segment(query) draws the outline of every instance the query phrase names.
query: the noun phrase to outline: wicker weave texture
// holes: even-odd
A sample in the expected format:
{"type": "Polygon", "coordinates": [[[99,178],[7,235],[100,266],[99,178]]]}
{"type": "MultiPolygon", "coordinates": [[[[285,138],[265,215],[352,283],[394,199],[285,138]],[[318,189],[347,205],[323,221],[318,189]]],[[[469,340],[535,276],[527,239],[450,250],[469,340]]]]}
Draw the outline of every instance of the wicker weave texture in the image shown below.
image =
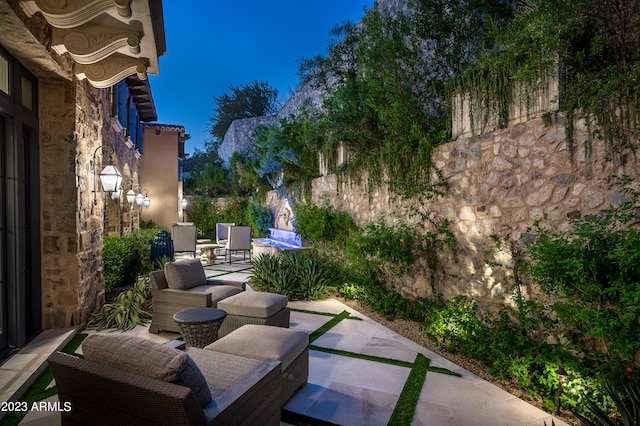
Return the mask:
{"type": "Polygon", "coordinates": [[[218,336],[222,337],[228,334],[246,324],[268,325],[289,328],[290,320],[290,309],[286,307],[270,317],[264,318],[251,317],[228,314],[218,332],[218,336]]]}
{"type": "Polygon", "coordinates": [[[207,345],[217,340],[219,330],[221,323],[219,320],[211,323],[187,324],[178,324],[178,327],[188,347],[204,348],[207,345]]]}
{"type": "Polygon", "coordinates": [[[297,357],[281,375],[281,405],[284,406],[286,402],[290,399],[294,392],[306,384],[308,380],[309,364],[309,350],[307,348],[297,357]]]}
{"type": "Polygon", "coordinates": [[[56,381],[60,402],[71,402],[73,409],[62,413],[62,424],[99,426],[106,425],[183,425],[187,426],[199,424],[232,426],[239,425],[279,426],[280,422],[280,364],[275,361],[264,361],[204,407],[200,407],[194,395],[188,388],[142,376],[69,355],[56,352],[49,357],[48,362],[56,381]]]}

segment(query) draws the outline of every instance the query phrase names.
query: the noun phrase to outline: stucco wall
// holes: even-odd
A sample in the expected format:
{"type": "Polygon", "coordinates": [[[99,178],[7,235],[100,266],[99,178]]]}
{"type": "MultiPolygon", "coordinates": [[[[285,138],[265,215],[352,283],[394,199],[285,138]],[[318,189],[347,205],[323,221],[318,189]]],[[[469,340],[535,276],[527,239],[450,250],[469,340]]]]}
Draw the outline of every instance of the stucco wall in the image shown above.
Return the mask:
{"type": "Polygon", "coordinates": [[[141,184],[143,189],[147,191],[152,203],[148,208],[142,207],[142,220],[152,220],[159,225],[169,230],[174,223],[179,222],[178,197],[178,153],[179,141],[178,132],[157,126],[144,126],[144,137],[146,148],[142,160],[141,184]]]}
{"type": "MultiPolygon", "coordinates": [[[[554,124],[537,119],[477,137],[461,138],[434,150],[433,162],[449,184],[444,195],[424,204],[415,200],[400,202],[391,198],[384,187],[370,193],[357,186],[344,184],[338,189],[336,177],[332,175],[316,179],[313,184],[313,202],[321,205],[326,198],[336,208],[349,212],[358,225],[383,219],[389,226],[401,222],[416,225],[415,219],[410,219],[409,214],[412,208],[420,209],[438,220],[447,219],[456,241],[455,253],[445,250],[439,254],[440,266],[434,275],[420,261],[404,278],[391,282],[407,297],[432,297],[436,291],[448,299],[458,295],[467,295],[476,298],[482,307],[489,310],[504,303],[510,303],[511,287],[510,251],[497,249],[494,236],[509,244],[523,245],[536,238],[531,228],[536,220],[553,230],[564,231],[570,229],[570,219],[582,217],[623,201],[625,196],[615,184],[615,177],[625,175],[639,177],[638,163],[630,155],[626,161],[606,162],[604,143],[597,141],[591,142],[592,154],[587,156],[589,140],[584,122],[580,121],[576,125],[575,152],[571,157],[566,145],[564,116],[560,114],[554,124]]],[[[528,294],[535,294],[535,288],[526,288],[528,294]]]]}

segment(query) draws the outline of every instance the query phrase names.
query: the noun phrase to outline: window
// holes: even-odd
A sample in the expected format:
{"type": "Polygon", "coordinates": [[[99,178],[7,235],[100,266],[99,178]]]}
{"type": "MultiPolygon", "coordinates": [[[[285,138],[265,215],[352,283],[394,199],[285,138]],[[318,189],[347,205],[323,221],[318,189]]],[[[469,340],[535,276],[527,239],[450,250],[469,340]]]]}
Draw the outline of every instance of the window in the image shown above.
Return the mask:
{"type": "Polygon", "coordinates": [[[21,79],[21,83],[22,105],[31,111],[33,111],[34,103],[34,93],[33,82],[23,75],[21,79]]]}
{"type": "Polygon", "coordinates": [[[0,90],[6,94],[10,94],[10,88],[9,81],[10,83],[9,68],[9,62],[0,52],[0,90]]]}

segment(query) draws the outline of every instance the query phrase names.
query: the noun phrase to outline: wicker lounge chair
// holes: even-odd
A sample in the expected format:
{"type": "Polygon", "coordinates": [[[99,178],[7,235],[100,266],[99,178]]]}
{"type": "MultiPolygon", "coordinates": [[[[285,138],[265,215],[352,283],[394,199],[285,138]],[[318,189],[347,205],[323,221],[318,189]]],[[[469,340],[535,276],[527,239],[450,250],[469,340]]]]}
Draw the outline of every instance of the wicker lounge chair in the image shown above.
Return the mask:
{"type": "MultiPolygon", "coordinates": [[[[169,425],[280,425],[280,363],[276,361],[261,361],[199,349],[190,349],[184,352],[168,347],[162,348],[162,357],[168,357],[168,361],[160,362],[153,345],[164,346],[144,339],[127,336],[110,335],[101,337],[127,337],[134,340],[126,344],[129,349],[139,348],[139,355],[129,354],[117,364],[81,358],[57,352],[49,357],[48,362],[55,379],[61,404],[67,403],[73,409],[61,412],[62,424],[87,425],[169,425]],[[204,399],[200,390],[184,380],[166,379],[166,373],[188,371],[184,366],[176,365],[176,360],[197,367],[189,371],[198,371],[209,389],[209,397],[204,399]],[[154,374],[165,375],[161,379],[147,373],[155,368],[154,374]]],[[[194,375],[184,375],[192,382],[194,375]]],[[[106,354],[112,351],[102,349],[106,354]]]]}
{"type": "Polygon", "coordinates": [[[161,330],[179,332],[178,327],[173,319],[173,315],[184,309],[208,307],[216,308],[218,302],[228,297],[242,292],[245,288],[228,285],[221,285],[208,282],[202,265],[199,259],[187,259],[165,264],[165,270],[152,271],[149,275],[152,287],[153,307],[153,316],[149,331],[156,333],[161,330]]]}

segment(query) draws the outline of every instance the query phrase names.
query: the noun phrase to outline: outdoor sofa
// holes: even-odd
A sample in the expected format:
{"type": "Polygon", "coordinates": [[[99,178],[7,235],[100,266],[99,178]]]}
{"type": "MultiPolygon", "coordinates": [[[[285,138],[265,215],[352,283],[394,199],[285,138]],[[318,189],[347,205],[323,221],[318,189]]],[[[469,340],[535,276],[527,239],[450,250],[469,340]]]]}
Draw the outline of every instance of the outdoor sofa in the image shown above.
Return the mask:
{"type": "Polygon", "coordinates": [[[61,407],[70,406],[70,410],[61,412],[62,425],[279,425],[281,408],[281,363],[274,360],[259,360],[208,350],[189,348],[184,351],[139,337],[109,333],[90,335],[84,342],[82,348],[85,359],[58,352],[53,353],[47,360],[56,382],[61,407]]]}
{"type": "Polygon", "coordinates": [[[199,259],[189,259],[165,263],[165,269],[153,271],[149,274],[150,282],[152,287],[153,313],[150,331],[156,333],[161,330],[179,332],[178,326],[173,320],[173,314],[185,309],[209,307],[216,308],[219,301],[244,291],[244,286],[220,285],[207,280],[203,267],[199,259]]]}
{"type": "Polygon", "coordinates": [[[198,259],[186,259],[164,264],[166,269],[150,272],[153,302],[153,315],[149,330],[154,334],[161,330],[179,332],[177,325],[173,319],[174,314],[184,309],[210,307],[225,310],[227,315],[217,334],[221,337],[246,324],[270,325],[288,328],[290,321],[290,310],[287,296],[265,292],[245,291],[244,284],[233,285],[229,284],[217,284],[207,280],[202,264],[198,259]]]}

